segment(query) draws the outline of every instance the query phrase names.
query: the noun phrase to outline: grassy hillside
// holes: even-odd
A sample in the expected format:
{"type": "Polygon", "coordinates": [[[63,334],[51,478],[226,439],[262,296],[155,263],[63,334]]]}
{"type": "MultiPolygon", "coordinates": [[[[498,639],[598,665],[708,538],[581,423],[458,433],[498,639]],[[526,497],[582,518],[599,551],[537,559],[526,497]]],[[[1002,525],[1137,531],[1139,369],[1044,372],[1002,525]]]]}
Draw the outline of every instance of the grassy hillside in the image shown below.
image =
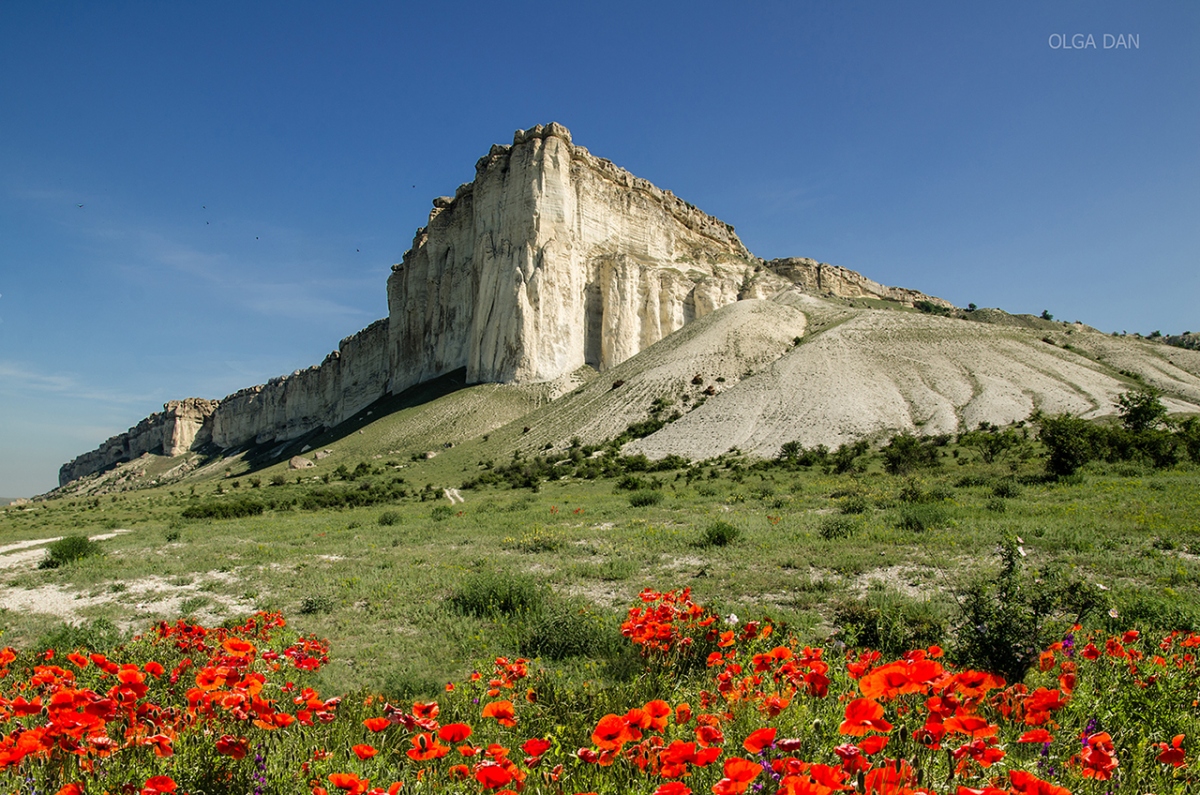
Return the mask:
{"type": "Polygon", "coordinates": [[[6,585],[0,623],[6,642],[29,645],[61,633],[62,623],[111,622],[120,630],[187,613],[213,622],[259,609],[284,609],[299,630],[329,637],[341,652],[324,674],[329,687],[367,686],[426,693],[446,673],[460,673],[483,656],[528,651],[527,625],[461,614],[452,607],[455,595],[497,579],[549,587],[547,598],[584,609],[608,622],[645,587],[667,589],[685,585],[723,610],[766,609],[808,639],[849,631],[846,618],[880,609],[902,634],[908,621],[944,638],[957,617],[954,594],[973,578],[995,569],[997,544],[1011,535],[1021,536],[1031,564],[1108,589],[1105,593],[1125,622],[1191,627],[1200,619],[1200,511],[1195,464],[1157,471],[1134,464],[1092,465],[1070,482],[1046,481],[1032,442],[988,464],[973,445],[937,447],[937,467],[902,476],[884,473],[879,454],[864,455],[846,475],[820,468],[764,466],[736,456],[685,469],[544,482],[536,491],[495,486],[461,490],[461,503],[443,494],[486,471],[474,458],[488,443],[473,440],[431,459],[341,455],[349,474],[327,484],[307,473],[289,473],[282,485],[271,485],[271,474],[215,476],[190,484],[112,496],[55,500],[0,513],[0,564],[6,585]],[[35,542],[70,534],[105,535],[103,554],[55,569],[38,569],[46,545],[35,542]],[[247,502],[265,506],[262,513],[231,519],[187,519],[186,510],[247,502]],[[306,496],[376,494],[379,503],[340,509],[305,508],[306,496]],[[705,536],[715,528],[734,537],[724,546],[705,536]]]}

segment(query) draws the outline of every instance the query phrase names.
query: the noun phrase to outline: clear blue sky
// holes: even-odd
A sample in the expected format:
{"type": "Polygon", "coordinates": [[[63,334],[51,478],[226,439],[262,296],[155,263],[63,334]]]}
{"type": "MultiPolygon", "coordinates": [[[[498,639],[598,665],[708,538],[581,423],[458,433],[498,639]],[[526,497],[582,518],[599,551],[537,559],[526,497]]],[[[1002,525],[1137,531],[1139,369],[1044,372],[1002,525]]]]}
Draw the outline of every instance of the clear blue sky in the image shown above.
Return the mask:
{"type": "Polygon", "coordinates": [[[216,397],[320,361],[343,337],[386,314],[385,278],[426,218],[430,200],[473,178],[474,161],[517,129],[556,120],[570,127],[577,142],[734,225],[749,248],[761,257],[810,256],[954,301],[1082,320],[1106,331],[1200,330],[1200,6],[1184,2],[705,3],[83,3],[10,0],[0,4],[0,496],[26,496],[55,486],[57,467],[179,396],[216,397]],[[1052,34],[1093,34],[1095,49],[1052,49],[1052,34]],[[1137,34],[1138,49],[1104,49],[1104,34],[1137,34]]]}

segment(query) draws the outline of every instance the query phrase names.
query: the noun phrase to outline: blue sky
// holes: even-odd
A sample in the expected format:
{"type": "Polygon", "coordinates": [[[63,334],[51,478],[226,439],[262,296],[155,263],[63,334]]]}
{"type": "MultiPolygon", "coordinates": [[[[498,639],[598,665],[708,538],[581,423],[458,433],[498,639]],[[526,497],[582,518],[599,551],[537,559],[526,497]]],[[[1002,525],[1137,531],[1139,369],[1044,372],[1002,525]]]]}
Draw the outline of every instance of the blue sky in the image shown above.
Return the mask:
{"type": "Polygon", "coordinates": [[[517,129],[556,120],[570,127],[577,142],[732,224],[760,257],[809,256],[955,301],[1080,320],[1107,331],[1200,330],[1200,4],[1078,1],[1050,3],[506,3],[49,3],[14,0],[0,4],[0,496],[32,495],[55,486],[57,467],[177,397],[217,397],[321,360],[345,336],[386,314],[385,279],[426,217],[430,200],[473,178],[474,161],[517,129]],[[1092,33],[1096,48],[1052,48],[1051,36],[1092,33]],[[1104,49],[1104,34],[1137,34],[1138,49],[1104,49]]]}

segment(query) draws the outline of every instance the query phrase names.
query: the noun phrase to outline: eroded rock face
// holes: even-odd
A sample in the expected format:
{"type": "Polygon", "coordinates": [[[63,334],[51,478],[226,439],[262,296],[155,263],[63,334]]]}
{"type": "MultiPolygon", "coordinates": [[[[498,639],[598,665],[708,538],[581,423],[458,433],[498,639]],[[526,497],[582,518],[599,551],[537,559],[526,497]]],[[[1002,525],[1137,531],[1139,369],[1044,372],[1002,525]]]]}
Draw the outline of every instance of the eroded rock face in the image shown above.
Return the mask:
{"type": "Polygon", "coordinates": [[[712,309],[734,301],[756,262],[729,226],[574,144],[564,126],[554,124],[516,132],[512,146],[495,146],[477,165],[475,181],[460,187],[453,200],[436,200],[429,221],[388,281],[392,393],[463,366],[470,382],[549,381],[587,364],[604,371],[712,309]]]}
{"type": "Polygon", "coordinates": [[[337,351],[333,352],[320,364],[235,393],[222,400],[214,413],[212,439],[221,448],[230,448],[251,442],[258,443],[295,438],[318,428],[333,426],[345,420],[386,394],[389,372],[387,356],[388,320],[383,318],[354,335],[342,340],[337,351]]]}
{"type": "Polygon", "coordinates": [[[60,468],[59,483],[64,485],[80,477],[109,468],[114,465],[151,453],[174,456],[200,447],[212,441],[212,416],[218,406],[218,402],[199,398],[188,398],[165,403],[163,411],[151,415],[124,433],[111,437],[97,449],[80,456],[60,468]]]}
{"type": "Polygon", "coordinates": [[[476,179],[458,188],[454,197],[435,198],[428,222],[387,281],[389,316],[345,339],[321,364],[237,392],[219,401],[179,401],[61,469],[61,484],[152,450],[171,456],[211,441],[222,448],[292,439],[350,418],[377,399],[463,367],[469,383],[551,381],[587,365],[602,371],[615,366],[695,320],[743,298],[767,298],[794,284],[813,294],[950,304],[914,291],[882,286],[852,271],[804,259],[764,261],[751,255],[729,225],[574,144],[566,127],[553,123],[515,133],[512,145],[496,145],[476,163],[476,179]]]}
{"type": "Polygon", "coordinates": [[[805,292],[814,295],[834,296],[845,298],[873,298],[891,301],[909,306],[922,300],[947,308],[954,308],[950,302],[911,289],[885,286],[851,270],[806,258],[786,258],[766,261],[764,267],[795,285],[805,292]]]}

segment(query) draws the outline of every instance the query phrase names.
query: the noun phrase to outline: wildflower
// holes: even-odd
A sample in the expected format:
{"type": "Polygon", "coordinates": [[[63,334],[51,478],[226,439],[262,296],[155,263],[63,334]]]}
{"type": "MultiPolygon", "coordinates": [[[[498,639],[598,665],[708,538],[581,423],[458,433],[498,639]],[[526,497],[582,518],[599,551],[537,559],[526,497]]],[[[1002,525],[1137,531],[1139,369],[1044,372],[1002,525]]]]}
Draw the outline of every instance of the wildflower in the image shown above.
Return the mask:
{"type": "Polygon", "coordinates": [[[1045,728],[1039,728],[1025,732],[1018,738],[1017,742],[1022,743],[1032,743],[1047,744],[1053,742],[1053,737],[1045,728]]]}
{"type": "Polygon", "coordinates": [[[373,757],[378,753],[377,749],[367,744],[357,744],[352,747],[352,750],[359,759],[364,761],[373,757]]]}
{"type": "Polygon", "coordinates": [[[1070,791],[1065,788],[1043,780],[1032,774],[1022,770],[1010,770],[1009,774],[1012,791],[1018,795],[1071,795],[1070,791]]]}
{"type": "Polygon", "coordinates": [[[1072,758],[1072,762],[1081,768],[1081,775],[1086,778],[1093,778],[1099,781],[1110,780],[1119,763],[1113,751],[1113,745],[1110,735],[1105,732],[1084,737],[1084,748],[1078,756],[1072,758]]]}
{"type": "Polygon", "coordinates": [[[141,795],[158,795],[175,793],[177,786],[176,782],[170,777],[165,775],[158,775],[147,779],[141,791],[141,795]]]}
{"type": "Polygon", "coordinates": [[[773,727],[765,727],[757,730],[751,733],[744,742],[743,746],[748,753],[757,754],[765,748],[773,746],[777,730],[773,727]]]}
{"type": "Polygon", "coordinates": [[[1164,742],[1156,743],[1155,747],[1159,748],[1160,752],[1156,759],[1161,763],[1169,764],[1177,768],[1186,766],[1185,759],[1185,753],[1181,746],[1185,736],[1185,734],[1179,734],[1174,737],[1169,745],[1164,742]]]}
{"type": "MultiPolygon", "coordinates": [[[[449,753],[450,747],[442,744],[433,738],[431,734],[423,732],[412,736],[410,740],[413,747],[406,752],[407,756],[415,761],[427,761],[441,758],[449,753]]],[[[369,757],[359,757],[364,759],[369,757]]]]}
{"type": "Polygon", "coordinates": [[[442,741],[453,743],[461,742],[471,736],[472,730],[470,726],[464,723],[453,723],[442,726],[438,731],[438,736],[442,741]]]}
{"type": "Polygon", "coordinates": [[[513,705],[511,701],[504,700],[491,702],[485,706],[482,713],[483,718],[494,717],[500,725],[511,727],[515,726],[517,722],[513,705]]]}
{"type": "Polygon", "coordinates": [[[343,790],[349,795],[361,795],[366,792],[370,785],[370,781],[366,779],[360,779],[355,773],[334,773],[329,775],[329,781],[335,788],[343,790]]]}
{"type": "Polygon", "coordinates": [[[884,711],[882,705],[870,698],[859,698],[850,702],[845,709],[845,719],[839,727],[839,733],[857,736],[861,736],[870,731],[889,732],[893,726],[883,718],[884,711]]]}
{"type": "Polygon", "coordinates": [[[625,743],[635,739],[625,718],[614,714],[609,714],[602,717],[594,730],[591,738],[594,745],[602,750],[619,750],[625,743]]]}
{"type": "Polygon", "coordinates": [[[373,732],[380,732],[382,731],[391,725],[391,721],[385,717],[375,717],[366,719],[363,721],[363,725],[373,732]]]}
{"type": "Polygon", "coordinates": [[[488,761],[477,766],[475,770],[475,779],[486,789],[497,789],[506,785],[513,780],[512,774],[504,767],[496,762],[488,761]]]}
{"type": "Polygon", "coordinates": [[[236,737],[232,735],[226,734],[216,740],[216,749],[219,754],[231,757],[236,760],[244,759],[248,752],[248,739],[236,737]]]}
{"type": "Polygon", "coordinates": [[[723,769],[724,777],[711,787],[715,795],[738,795],[744,792],[763,769],[760,764],[738,757],[731,757],[725,761],[723,769]]]}

